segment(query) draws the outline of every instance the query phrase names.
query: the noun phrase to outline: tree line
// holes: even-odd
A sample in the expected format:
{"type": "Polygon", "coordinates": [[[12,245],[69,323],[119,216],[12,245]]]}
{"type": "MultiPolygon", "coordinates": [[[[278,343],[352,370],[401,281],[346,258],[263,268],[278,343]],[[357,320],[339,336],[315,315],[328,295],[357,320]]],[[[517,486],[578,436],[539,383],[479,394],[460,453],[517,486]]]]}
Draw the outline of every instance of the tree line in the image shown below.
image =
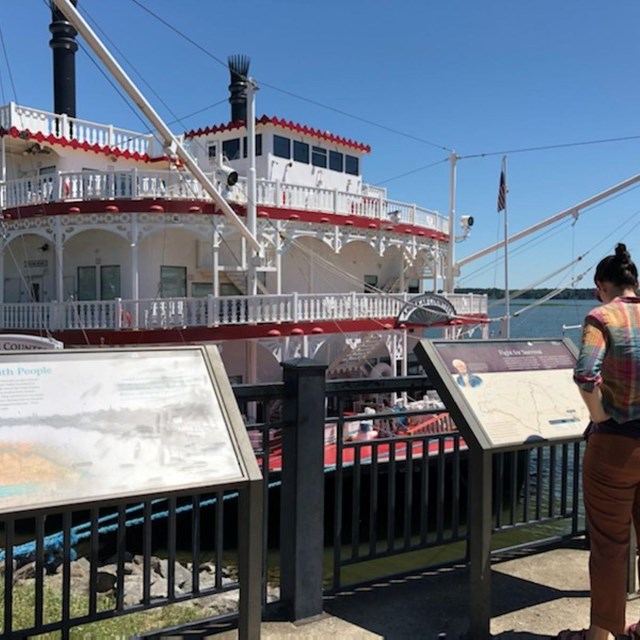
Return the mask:
{"type": "MultiPolygon", "coordinates": [[[[592,286],[591,288],[581,288],[565,289],[555,296],[554,299],[561,300],[581,300],[592,299],[594,295],[594,290],[592,286]]],[[[505,289],[491,287],[493,288],[456,288],[455,293],[487,294],[489,299],[501,299],[505,298],[505,289]]],[[[530,289],[522,297],[528,299],[540,299],[552,293],[555,289],[545,288],[530,289]]],[[[518,291],[514,290],[510,290],[510,295],[513,295],[518,291]]]]}

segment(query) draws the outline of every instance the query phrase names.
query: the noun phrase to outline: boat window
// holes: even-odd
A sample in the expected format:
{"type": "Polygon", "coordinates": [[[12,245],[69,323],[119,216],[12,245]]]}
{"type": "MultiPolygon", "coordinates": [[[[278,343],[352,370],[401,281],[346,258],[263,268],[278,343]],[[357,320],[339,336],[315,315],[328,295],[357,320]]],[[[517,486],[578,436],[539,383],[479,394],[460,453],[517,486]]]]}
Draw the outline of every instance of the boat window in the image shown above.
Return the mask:
{"type": "Polygon", "coordinates": [[[223,155],[227,160],[235,160],[240,159],[240,138],[234,138],[234,139],[223,141],[222,147],[223,155]]]}
{"type": "Polygon", "coordinates": [[[334,171],[343,172],[343,154],[339,152],[333,151],[329,151],[329,168],[334,171]]]}
{"type": "Polygon", "coordinates": [[[408,286],[408,293],[420,293],[420,283],[418,279],[413,279],[409,281],[408,286]]]}
{"type": "MultiPolygon", "coordinates": [[[[255,139],[255,156],[262,156],[262,134],[256,134],[255,139]]],[[[246,135],[243,139],[243,158],[247,158],[248,154],[247,143],[247,138],[246,135]]]]}
{"type": "Polygon", "coordinates": [[[197,298],[205,297],[213,293],[212,282],[194,282],[191,286],[191,293],[192,297],[199,297],[197,298]]]}
{"type": "Polygon", "coordinates": [[[77,268],[78,278],[78,284],[77,299],[81,301],[93,300],[97,300],[97,271],[95,266],[83,266],[77,268]]]}
{"type": "Polygon", "coordinates": [[[113,300],[121,296],[120,267],[119,265],[104,265],[100,267],[100,300],[113,300]]]}
{"type": "Polygon", "coordinates": [[[378,275],[364,275],[364,282],[365,286],[364,289],[364,293],[375,293],[375,289],[377,288],[378,284],[378,275]]]}
{"type": "Polygon", "coordinates": [[[279,135],[273,135],[273,154],[278,157],[289,159],[291,156],[291,150],[290,139],[279,135]]]}
{"type": "Polygon", "coordinates": [[[345,155],[345,173],[352,175],[359,175],[359,158],[354,156],[349,155],[345,155]]]}
{"type": "Polygon", "coordinates": [[[327,150],[313,145],[312,150],[312,165],[314,166],[326,168],[327,166],[327,150]]]}
{"type": "Polygon", "coordinates": [[[186,297],[186,291],[187,271],[186,267],[176,266],[166,266],[162,265],[160,274],[161,278],[160,287],[160,297],[165,298],[186,297]]]}
{"type": "Polygon", "coordinates": [[[221,296],[238,296],[243,294],[236,285],[232,283],[220,283],[219,288],[221,296]]]}
{"type": "Polygon", "coordinates": [[[298,141],[293,141],[293,157],[294,161],[295,161],[307,164],[309,163],[309,145],[306,143],[298,141]]]}
{"type": "Polygon", "coordinates": [[[214,160],[217,156],[217,145],[218,144],[214,143],[208,145],[207,150],[208,157],[210,160],[214,160]]]}

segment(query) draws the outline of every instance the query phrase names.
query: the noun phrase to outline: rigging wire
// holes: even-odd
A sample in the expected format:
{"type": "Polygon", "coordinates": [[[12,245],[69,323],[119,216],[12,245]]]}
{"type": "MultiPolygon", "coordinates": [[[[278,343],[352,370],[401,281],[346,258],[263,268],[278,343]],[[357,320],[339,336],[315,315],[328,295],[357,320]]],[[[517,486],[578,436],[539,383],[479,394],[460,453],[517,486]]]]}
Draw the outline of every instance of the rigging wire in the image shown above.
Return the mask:
{"type": "Polygon", "coordinates": [[[434,162],[417,168],[377,182],[372,184],[375,186],[379,186],[408,176],[417,173],[449,161],[448,157],[444,158],[434,162]]]}
{"type": "Polygon", "coordinates": [[[525,153],[577,147],[611,143],[628,141],[640,139],[640,135],[631,135],[602,139],[597,139],[567,143],[562,143],[531,147],[525,147],[506,150],[494,151],[458,156],[458,159],[463,160],[489,157],[508,154],[525,153]]]}
{"type": "MultiPolygon", "coordinates": [[[[17,101],[17,92],[15,83],[10,64],[2,29],[0,27],[0,41],[5,59],[7,68],[8,75],[13,94],[17,101]]],[[[4,86],[2,89],[3,97],[4,102],[4,86]]]]}
{"type": "MultiPolygon", "coordinates": [[[[390,132],[449,152],[454,152],[451,147],[407,133],[343,110],[300,95],[260,80],[260,85],[309,103],[390,132]]],[[[640,139],[640,135],[632,135],[601,139],[597,139],[532,147],[524,147],[505,150],[483,152],[458,156],[458,159],[468,159],[488,157],[507,154],[523,153],[590,145],[620,142],[640,139]]],[[[228,68],[227,63],[191,38],[172,24],[154,12],[137,0],[130,0],[136,5],[185,40],[222,66],[228,68]]]]}
{"type": "MultiPolygon", "coordinates": [[[[601,258],[599,255],[587,268],[574,278],[565,286],[556,288],[556,289],[543,297],[537,300],[532,304],[512,314],[512,317],[518,317],[523,313],[544,303],[555,297],[565,290],[574,286],[584,278],[595,266],[601,258]]],[[[637,210],[614,231],[612,231],[594,245],[577,259],[565,266],[565,269],[582,260],[599,246],[609,240],[614,233],[619,233],[624,226],[640,215],[640,210],[637,210]]],[[[640,222],[637,223],[631,227],[627,233],[630,233],[640,226],[640,222]]],[[[556,274],[554,272],[550,277],[556,274]]]]}
{"type": "MultiPolygon", "coordinates": [[[[385,125],[363,117],[295,93],[260,80],[260,85],[314,105],[389,132],[446,151],[451,152],[454,150],[446,146],[385,125]]],[[[228,64],[205,48],[169,22],[145,6],[138,0],[130,0],[132,2],[206,55],[214,60],[222,66],[228,69],[228,64]]],[[[239,74],[245,80],[249,79],[239,74]]]]}

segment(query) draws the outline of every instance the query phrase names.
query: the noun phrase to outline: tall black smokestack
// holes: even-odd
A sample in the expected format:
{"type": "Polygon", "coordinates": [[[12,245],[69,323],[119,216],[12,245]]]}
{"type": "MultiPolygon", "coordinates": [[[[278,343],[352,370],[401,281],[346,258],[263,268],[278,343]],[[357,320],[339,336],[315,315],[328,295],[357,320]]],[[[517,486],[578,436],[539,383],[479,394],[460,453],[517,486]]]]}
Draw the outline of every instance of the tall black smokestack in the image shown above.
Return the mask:
{"type": "Polygon", "coordinates": [[[230,72],[231,82],[229,86],[230,95],[229,100],[231,107],[231,118],[232,122],[242,121],[246,122],[247,112],[247,100],[246,91],[248,83],[246,79],[248,75],[250,63],[250,59],[242,54],[228,57],[228,64],[230,72]]]}
{"type": "MultiPolygon", "coordinates": [[[[61,11],[57,8],[54,2],[50,0],[50,5],[52,13],[52,20],[49,29],[53,36],[49,43],[53,51],[54,97],[54,113],[59,114],[66,114],[71,117],[76,117],[75,53],[78,48],[76,40],[77,32],[61,11]]],[[[77,0],[71,0],[73,5],[77,6],[77,0]]]]}

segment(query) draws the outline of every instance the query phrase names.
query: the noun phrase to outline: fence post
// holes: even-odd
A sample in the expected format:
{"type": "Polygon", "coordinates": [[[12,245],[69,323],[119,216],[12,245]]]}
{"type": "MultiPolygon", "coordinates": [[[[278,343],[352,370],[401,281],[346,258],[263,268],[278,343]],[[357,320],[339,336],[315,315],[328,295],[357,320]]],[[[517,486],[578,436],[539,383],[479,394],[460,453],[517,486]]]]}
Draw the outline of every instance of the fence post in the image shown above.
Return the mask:
{"type": "Polygon", "coordinates": [[[283,452],[280,543],[281,555],[281,600],[290,619],[299,620],[322,613],[323,602],[324,462],[325,377],[327,366],[309,358],[298,358],[282,363],[284,388],[283,415],[284,422],[282,446],[283,452]]]}

